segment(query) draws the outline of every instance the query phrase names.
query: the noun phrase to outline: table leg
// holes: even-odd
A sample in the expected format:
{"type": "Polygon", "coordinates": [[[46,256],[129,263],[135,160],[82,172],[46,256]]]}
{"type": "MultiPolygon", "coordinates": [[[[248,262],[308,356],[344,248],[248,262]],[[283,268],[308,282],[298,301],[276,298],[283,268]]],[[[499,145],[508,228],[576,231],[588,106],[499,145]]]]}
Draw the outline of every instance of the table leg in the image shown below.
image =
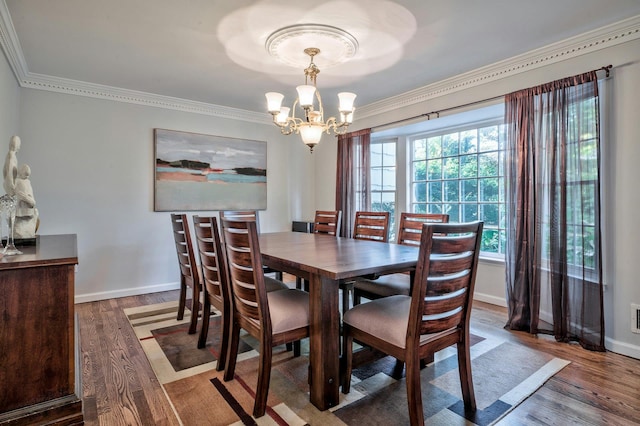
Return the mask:
{"type": "Polygon", "coordinates": [[[319,410],[325,410],[339,403],[339,311],[338,282],[312,274],[310,282],[310,317],[311,321],[310,340],[310,400],[319,410]]]}

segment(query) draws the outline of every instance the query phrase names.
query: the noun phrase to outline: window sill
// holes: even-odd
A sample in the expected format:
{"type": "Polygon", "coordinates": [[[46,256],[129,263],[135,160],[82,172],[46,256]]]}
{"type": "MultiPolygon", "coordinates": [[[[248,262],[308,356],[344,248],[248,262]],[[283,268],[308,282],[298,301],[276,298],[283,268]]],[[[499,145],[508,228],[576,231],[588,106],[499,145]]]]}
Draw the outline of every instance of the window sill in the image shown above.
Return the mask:
{"type": "Polygon", "coordinates": [[[479,262],[483,264],[486,264],[500,266],[505,266],[505,262],[504,257],[500,257],[486,256],[480,254],[479,258],[479,262]]]}

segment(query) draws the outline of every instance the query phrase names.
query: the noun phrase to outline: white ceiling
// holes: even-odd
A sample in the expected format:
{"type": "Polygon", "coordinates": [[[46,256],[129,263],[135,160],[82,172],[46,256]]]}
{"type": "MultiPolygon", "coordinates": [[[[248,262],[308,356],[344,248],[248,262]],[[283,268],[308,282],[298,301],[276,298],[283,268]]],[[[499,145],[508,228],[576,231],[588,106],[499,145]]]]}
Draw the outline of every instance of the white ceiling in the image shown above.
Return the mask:
{"type": "Polygon", "coordinates": [[[259,112],[265,112],[264,91],[278,91],[284,93],[289,104],[293,99],[295,86],[304,82],[303,70],[284,66],[266,52],[264,44],[268,36],[281,27],[296,24],[325,24],[340,27],[358,39],[359,49],[352,61],[327,69],[322,68],[322,54],[315,60],[322,72],[318,75],[318,86],[327,109],[338,91],[348,90],[357,93],[356,107],[366,105],[528,52],[640,14],[640,0],[396,0],[344,0],[305,2],[286,0],[235,0],[231,1],[197,0],[2,0],[5,25],[13,26],[19,44],[16,48],[25,60],[23,65],[30,74],[55,77],[259,112]]]}

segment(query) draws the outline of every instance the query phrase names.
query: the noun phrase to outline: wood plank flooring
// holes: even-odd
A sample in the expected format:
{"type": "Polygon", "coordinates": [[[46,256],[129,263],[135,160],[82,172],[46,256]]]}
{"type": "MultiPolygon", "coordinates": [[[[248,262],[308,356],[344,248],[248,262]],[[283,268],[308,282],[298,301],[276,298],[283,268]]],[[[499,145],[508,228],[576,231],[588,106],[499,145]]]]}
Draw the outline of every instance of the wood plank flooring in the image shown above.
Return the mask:
{"type": "MultiPolygon", "coordinates": [[[[506,319],[506,309],[478,302],[474,304],[472,324],[503,338],[571,361],[571,363],[501,421],[500,425],[627,425],[640,424],[640,361],[613,353],[599,353],[587,351],[576,345],[558,343],[546,336],[535,337],[522,332],[511,332],[503,329],[506,319]]],[[[84,416],[87,425],[175,425],[179,423],[139,344],[123,312],[124,308],[177,300],[178,292],[172,291],[75,305],[79,319],[84,416]]]]}

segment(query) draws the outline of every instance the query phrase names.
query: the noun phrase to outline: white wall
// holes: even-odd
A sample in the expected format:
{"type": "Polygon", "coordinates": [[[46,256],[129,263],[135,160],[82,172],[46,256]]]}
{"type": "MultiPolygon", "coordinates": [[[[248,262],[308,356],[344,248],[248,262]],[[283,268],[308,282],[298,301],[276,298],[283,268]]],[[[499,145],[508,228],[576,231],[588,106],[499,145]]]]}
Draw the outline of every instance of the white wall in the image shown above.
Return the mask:
{"type": "MultiPolygon", "coordinates": [[[[353,130],[370,127],[382,126],[387,123],[425,113],[487,99],[507,93],[613,64],[612,77],[608,82],[610,135],[603,135],[603,150],[605,150],[607,187],[603,189],[604,206],[606,217],[605,229],[606,251],[608,270],[606,274],[605,308],[606,344],[608,349],[640,359],[640,334],[630,333],[630,303],[640,304],[640,283],[637,277],[638,242],[640,238],[640,228],[635,225],[635,216],[640,210],[640,192],[637,187],[640,180],[640,118],[640,39],[628,42],[545,66],[521,72],[520,74],[402,108],[398,108],[390,112],[359,119],[352,126],[353,130]]],[[[504,265],[482,262],[479,268],[476,292],[477,299],[505,306],[504,265]]],[[[324,190],[335,185],[335,177],[326,176],[323,181],[316,180],[317,203],[322,204],[333,203],[333,195],[324,190]]],[[[336,163],[336,150],[321,157],[323,162],[336,163]]]]}
{"type": "Polygon", "coordinates": [[[3,53],[0,57],[0,149],[0,153],[2,160],[2,164],[4,164],[4,156],[8,149],[11,136],[17,133],[18,129],[18,123],[19,95],[20,95],[18,83],[3,53]]]}
{"type": "Polygon", "coordinates": [[[276,127],[163,109],[37,90],[21,89],[20,122],[21,150],[18,157],[20,162],[30,164],[32,171],[32,182],[41,220],[39,234],[74,233],[78,235],[79,263],[76,285],[76,302],[176,288],[179,274],[168,212],[153,212],[153,189],[154,163],[153,128],[159,128],[268,141],[268,209],[260,214],[262,231],[278,231],[290,229],[293,212],[289,206],[296,205],[295,215],[307,215],[313,207],[312,176],[306,176],[298,171],[312,161],[302,143],[281,135],[276,127]]]}

